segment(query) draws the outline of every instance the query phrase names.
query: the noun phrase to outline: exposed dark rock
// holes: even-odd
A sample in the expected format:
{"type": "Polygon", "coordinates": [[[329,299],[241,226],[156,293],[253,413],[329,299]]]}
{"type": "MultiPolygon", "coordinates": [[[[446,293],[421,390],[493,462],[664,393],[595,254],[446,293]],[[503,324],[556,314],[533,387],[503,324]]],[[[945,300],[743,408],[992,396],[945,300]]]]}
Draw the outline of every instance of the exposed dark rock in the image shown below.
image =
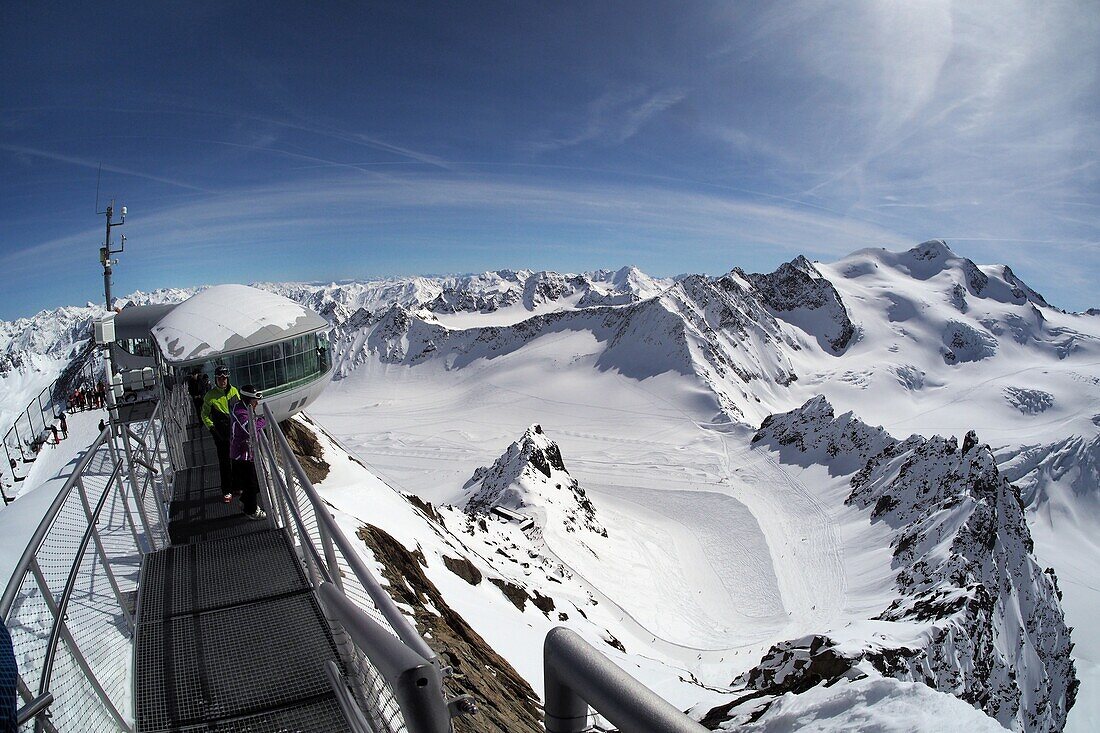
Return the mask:
{"type": "Polygon", "coordinates": [[[446,567],[452,572],[470,584],[476,586],[482,581],[482,573],[467,558],[454,558],[444,555],[443,560],[446,567]]]}
{"type": "Polygon", "coordinates": [[[536,590],[532,602],[534,605],[545,613],[548,614],[555,609],[555,603],[551,597],[542,595],[536,590]]]}
{"type": "Polygon", "coordinates": [[[824,636],[815,635],[796,640],[782,642],[771,647],[758,665],[733,681],[731,685],[742,692],[729,702],[711,709],[700,722],[703,726],[713,730],[723,723],[733,720],[740,724],[755,722],[765,713],[776,697],[788,693],[799,694],[822,683],[833,684],[842,678],[857,679],[866,675],[853,669],[856,660],[847,658],[835,650],[835,642],[824,636]]]}
{"type": "Polygon", "coordinates": [[[759,297],[769,308],[780,313],[803,309],[808,310],[823,310],[833,325],[827,333],[813,334],[823,339],[835,354],[843,352],[855,334],[855,329],[839,294],[831,283],[802,255],[790,262],[783,264],[771,274],[748,274],[744,275],[754,286],[759,297]]]}
{"type": "Polygon", "coordinates": [[[965,435],[962,448],[962,453],[965,455],[974,447],[978,444],[978,440],[976,431],[970,430],[965,435]]]}
{"type": "Polygon", "coordinates": [[[324,480],[329,474],[330,466],[324,459],[324,452],[313,431],[316,426],[309,417],[300,413],[296,418],[284,420],[280,425],[294,453],[298,459],[310,481],[315,485],[324,480]],[[299,420],[304,422],[310,427],[300,424],[299,420]]]}
{"type": "Polygon", "coordinates": [[[406,499],[428,517],[439,524],[444,524],[443,518],[431,503],[424,500],[412,493],[403,495],[406,499]]]}
{"type": "Polygon", "coordinates": [[[454,720],[455,733],[511,733],[518,730],[536,733],[542,730],[542,714],[537,694],[506,660],[494,651],[446,602],[434,584],[427,578],[418,560],[403,545],[381,529],[369,525],[360,529],[358,534],[383,566],[383,574],[396,601],[413,608],[415,624],[428,643],[456,672],[447,682],[457,692],[470,694],[477,700],[479,711],[475,716],[462,716],[454,720]]]}
{"type": "Polygon", "coordinates": [[[521,611],[523,611],[526,603],[531,598],[522,587],[498,578],[490,578],[489,582],[497,586],[512,603],[521,611]]]}

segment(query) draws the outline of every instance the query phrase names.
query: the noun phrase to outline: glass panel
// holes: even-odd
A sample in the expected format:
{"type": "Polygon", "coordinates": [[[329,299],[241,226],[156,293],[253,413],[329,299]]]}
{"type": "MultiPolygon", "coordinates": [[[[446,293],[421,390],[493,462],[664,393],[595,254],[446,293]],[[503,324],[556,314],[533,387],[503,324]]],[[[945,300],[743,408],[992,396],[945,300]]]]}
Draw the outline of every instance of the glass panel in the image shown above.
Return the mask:
{"type": "Polygon", "coordinates": [[[284,385],[287,381],[286,375],[285,360],[281,357],[273,362],[275,373],[275,384],[271,385],[273,387],[277,385],[284,385]]]}

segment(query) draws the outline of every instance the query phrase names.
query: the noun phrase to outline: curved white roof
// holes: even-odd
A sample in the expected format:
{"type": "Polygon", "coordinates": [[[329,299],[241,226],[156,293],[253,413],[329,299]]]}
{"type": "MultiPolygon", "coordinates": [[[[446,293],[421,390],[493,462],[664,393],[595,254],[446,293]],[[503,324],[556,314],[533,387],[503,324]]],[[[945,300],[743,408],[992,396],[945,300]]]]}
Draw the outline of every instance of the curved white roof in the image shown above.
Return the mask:
{"type": "Polygon", "coordinates": [[[155,325],[151,332],[167,362],[176,364],[202,359],[209,359],[217,355],[255,348],[326,328],[328,323],[314,312],[284,297],[243,285],[230,284],[210,287],[176,306],[155,325]]]}

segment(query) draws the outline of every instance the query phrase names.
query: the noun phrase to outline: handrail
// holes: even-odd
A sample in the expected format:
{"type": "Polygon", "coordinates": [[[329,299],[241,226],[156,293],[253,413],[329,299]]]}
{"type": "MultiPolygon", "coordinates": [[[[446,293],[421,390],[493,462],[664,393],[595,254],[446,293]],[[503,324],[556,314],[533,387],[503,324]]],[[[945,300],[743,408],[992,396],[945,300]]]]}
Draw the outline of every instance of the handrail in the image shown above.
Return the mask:
{"type": "Polygon", "coordinates": [[[371,650],[370,659],[394,692],[405,717],[405,724],[412,731],[428,731],[446,732],[451,730],[450,715],[442,690],[442,676],[438,667],[418,654],[388,632],[365,614],[331,583],[325,582],[317,589],[319,598],[329,616],[340,624],[360,649],[371,650]]]}
{"type": "Polygon", "coordinates": [[[618,667],[600,652],[568,628],[559,626],[549,631],[544,643],[544,668],[545,690],[544,700],[545,726],[547,733],[582,733],[588,730],[588,710],[589,704],[624,733],[705,733],[706,729],[618,667]]]}
{"type": "MultiPolygon", "coordinates": [[[[419,634],[365,565],[357,552],[338,525],[302,468],[281,429],[275,429],[270,432],[275,436],[283,456],[294,459],[288,462],[313,507],[319,523],[323,524],[329,538],[338,546],[357,578],[400,639],[414,651],[426,659],[434,660],[437,656],[419,634]]],[[[268,424],[278,427],[268,405],[264,404],[263,409],[268,424]]]]}
{"type": "Polygon", "coordinates": [[[337,687],[341,705],[352,705],[374,730],[396,733],[450,733],[452,710],[470,711],[473,705],[452,706],[443,688],[444,669],[438,657],[381,586],[310,481],[267,405],[262,411],[269,427],[257,432],[254,419],[248,424],[254,446],[255,467],[271,517],[299,538],[301,560],[329,621],[346,670],[338,681],[352,690],[350,698],[337,687]],[[358,581],[356,591],[363,604],[371,604],[378,615],[375,619],[347,595],[344,587],[353,580],[358,581]],[[302,517],[307,506],[312,513],[311,523],[302,517]]]}
{"type": "MultiPolygon", "coordinates": [[[[47,648],[39,690],[40,695],[47,692],[52,674],[60,633],[80,568],[79,560],[72,565],[60,598],[57,604],[58,612],[53,621],[47,648]]],[[[110,491],[104,491],[97,504],[76,552],[77,558],[83,558],[92,539],[103,508],[110,495],[110,491]]],[[[108,486],[118,479],[121,464],[116,464],[107,480],[108,486]]],[[[79,480],[79,473],[74,476],[79,480]]]]}
{"type": "Polygon", "coordinates": [[[36,697],[31,701],[17,710],[17,725],[21,726],[28,722],[52,705],[54,701],[53,693],[47,692],[36,697]]]}

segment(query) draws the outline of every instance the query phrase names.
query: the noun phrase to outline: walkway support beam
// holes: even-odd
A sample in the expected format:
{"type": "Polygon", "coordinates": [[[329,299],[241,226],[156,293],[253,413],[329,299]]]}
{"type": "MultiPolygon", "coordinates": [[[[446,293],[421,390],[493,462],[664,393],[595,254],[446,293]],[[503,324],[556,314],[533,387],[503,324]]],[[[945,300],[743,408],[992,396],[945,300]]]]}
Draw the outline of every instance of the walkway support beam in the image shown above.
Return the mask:
{"type": "Polygon", "coordinates": [[[588,709],[590,705],[624,733],[705,733],[706,729],[625,672],[577,634],[564,627],[556,627],[549,632],[544,642],[545,710],[544,722],[547,733],[582,733],[588,730],[588,709]]]}

